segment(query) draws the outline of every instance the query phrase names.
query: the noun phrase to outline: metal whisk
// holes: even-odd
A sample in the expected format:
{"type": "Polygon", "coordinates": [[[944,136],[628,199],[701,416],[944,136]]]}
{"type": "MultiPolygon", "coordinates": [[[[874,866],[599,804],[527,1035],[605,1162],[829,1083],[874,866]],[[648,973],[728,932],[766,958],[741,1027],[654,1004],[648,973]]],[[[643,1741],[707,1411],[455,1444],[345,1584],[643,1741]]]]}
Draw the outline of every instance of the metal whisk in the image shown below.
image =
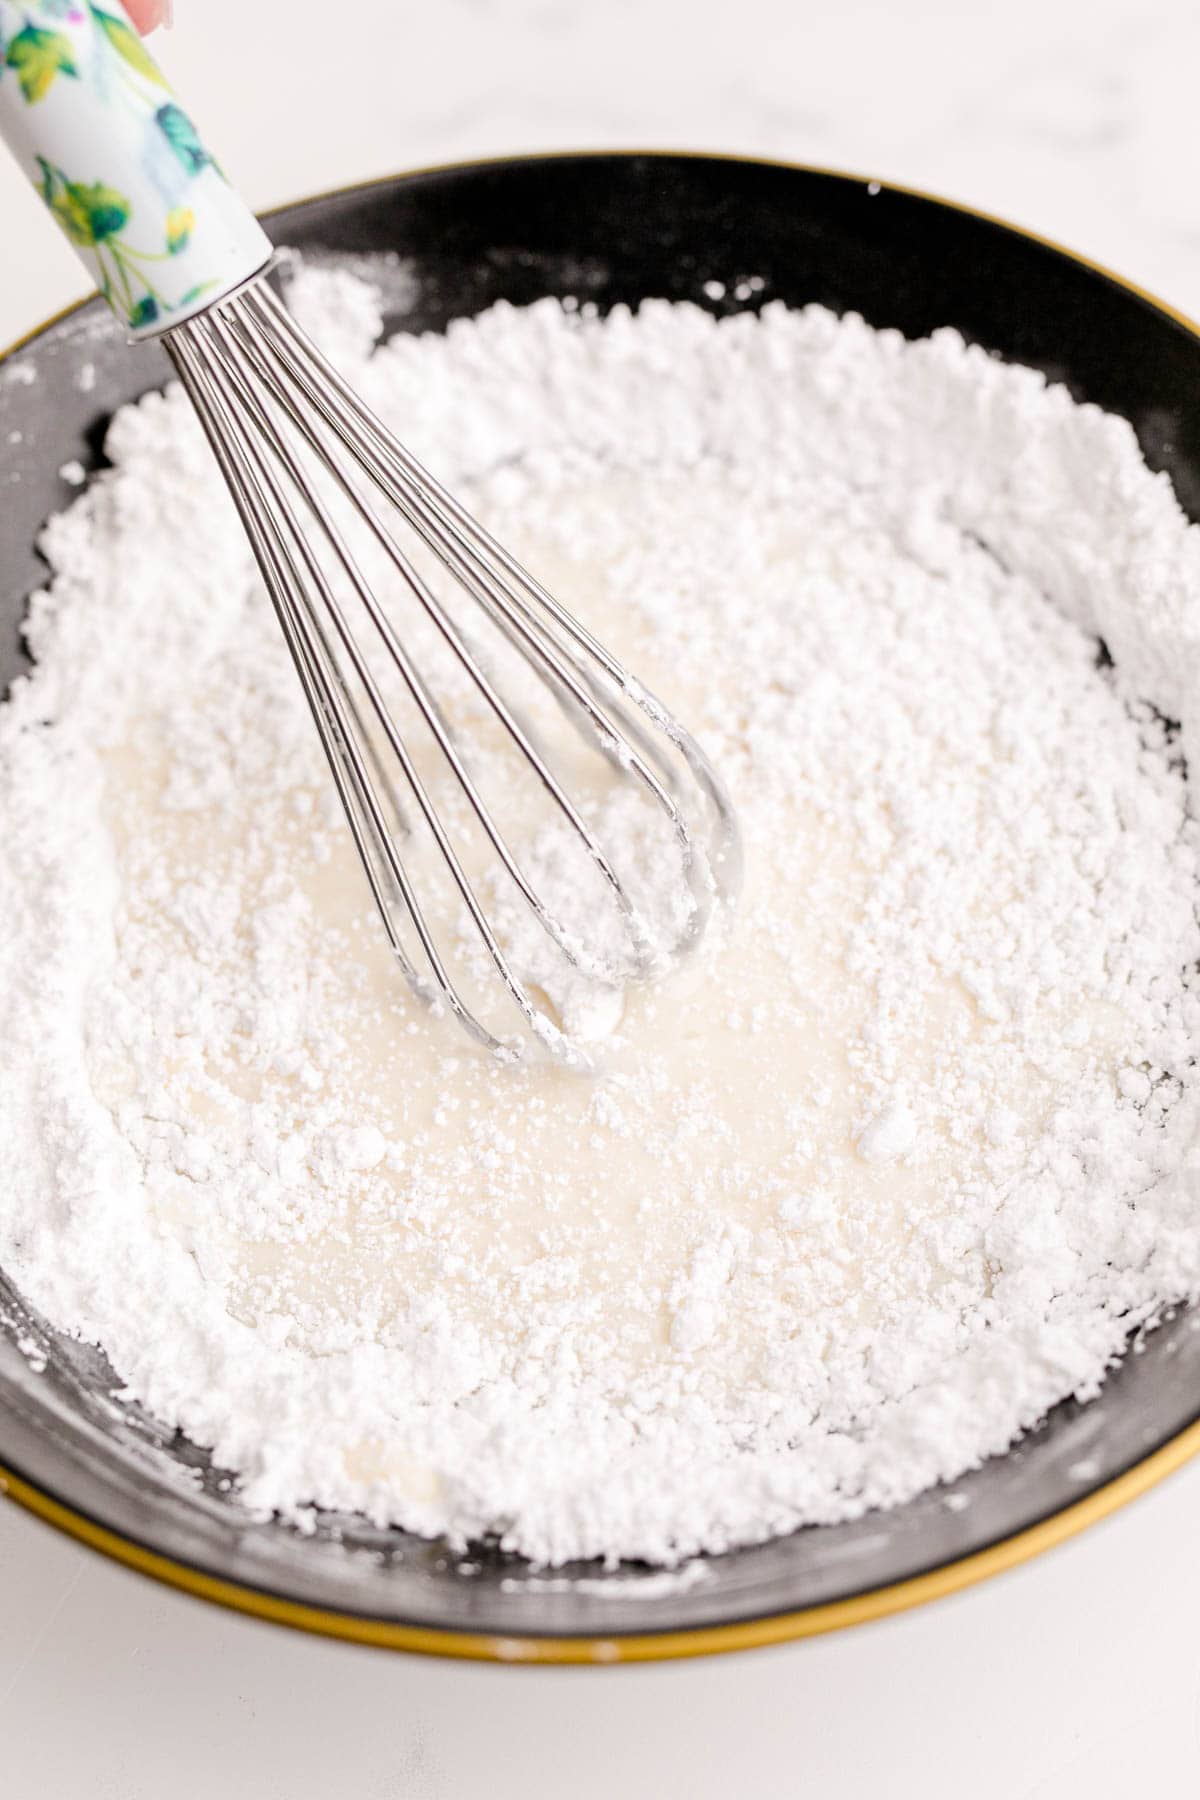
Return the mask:
{"type": "Polygon", "coordinates": [[[508,875],[567,960],[603,976],[603,967],[543,903],[492,815],[429,683],[360,569],[342,528],[280,425],[285,422],[316,459],[425,611],[604,879],[628,930],[634,972],[645,974],[651,955],[620,874],[513,705],[507,701],[451,613],[366,498],[353,470],[360,469],[554,693],[571,725],[594,736],[613,766],[641,784],[668,819],[695,902],[686,930],[670,949],[677,955],[701,932],[716,895],[733,874],[733,823],[721,786],[697,745],[594,639],[405,450],[328,364],[263,280],[256,280],[222,304],[170,331],[164,340],[212,444],[249,535],[323,744],[354,842],[394,952],[413,986],[436,994],[468,1031],[494,1051],[506,1048],[463,1001],[404,862],[380,744],[397,765],[493,964],[531,1029],[544,1039],[559,1040],[507,958],[313,543],[314,526],[332,553],[508,875]],[[681,758],[707,812],[701,836],[681,805],[673,759],[681,758]],[[404,948],[396,917],[397,898],[414,930],[429,974],[423,977],[404,948]],[[343,655],[355,673],[373,718],[372,730],[340,669],[343,655]]]}
{"type": "Polygon", "coordinates": [[[586,1060],[513,967],[466,867],[454,827],[436,803],[376,672],[381,647],[491,851],[539,925],[570,964],[601,980],[643,978],[697,941],[717,900],[732,893],[738,874],[736,826],[722,786],[698,746],[661,706],[400,444],[313,345],[268,284],[272,247],[221,173],[112,0],[69,23],[34,5],[29,29],[53,34],[76,76],[68,85],[49,80],[56,106],[41,112],[46,86],[13,82],[0,91],[0,123],[78,249],[95,259],[102,291],[136,337],[161,336],[205,429],[246,529],[313,717],[360,861],[399,966],[419,994],[444,1004],[473,1037],[500,1055],[519,1055],[522,1045],[483,1021],[450,971],[444,944],[406,862],[408,794],[487,956],[531,1034],[570,1061],[586,1060]],[[367,578],[350,533],[361,533],[402,580],[598,875],[629,949],[619,971],[548,906],[501,830],[437,693],[367,578]],[[477,609],[553,697],[562,727],[601,751],[614,778],[630,782],[661,811],[692,901],[671,944],[654,943],[629,894],[627,872],[615,866],[561,772],[561,760],[535,734],[475,646],[473,634],[396,537],[398,523],[410,529],[452,579],[457,600],[477,609]],[[75,170],[96,167],[100,145],[120,186],[81,183],[75,170]],[[358,602],[374,637],[371,653],[351,625],[344,601],[358,602]],[[405,920],[420,947],[417,961],[405,945],[405,920]]]}

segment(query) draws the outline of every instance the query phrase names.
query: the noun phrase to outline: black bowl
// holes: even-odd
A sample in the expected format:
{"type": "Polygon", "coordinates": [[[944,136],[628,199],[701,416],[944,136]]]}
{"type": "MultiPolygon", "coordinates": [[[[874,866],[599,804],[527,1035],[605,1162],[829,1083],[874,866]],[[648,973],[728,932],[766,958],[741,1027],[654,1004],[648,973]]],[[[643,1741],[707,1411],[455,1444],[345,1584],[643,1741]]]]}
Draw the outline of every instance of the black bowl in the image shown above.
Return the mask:
{"type": "MultiPolygon", "coordinates": [[[[695,1653],[780,1640],[883,1614],[1007,1567],[1106,1513],[1200,1450],[1200,1336],[1194,1316],[1181,1312],[1126,1358],[1091,1405],[1064,1404],[1015,1448],[955,1484],[852,1524],[815,1528],[713,1560],[695,1585],[669,1584],[651,1570],[574,1567],[551,1581],[486,1545],[467,1558],[402,1533],[374,1533],[357,1520],[328,1518],[314,1538],[238,1516],[201,1451],[105,1397],[112,1378],[101,1356],[56,1334],[0,1279],[0,1484],[35,1512],[131,1565],[222,1603],[278,1620],[374,1644],[501,1659],[602,1661],[695,1653]],[[14,1341],[32,1334],[48,1362],[39,1375],[14,1341]]],[[[1003,357],[1033,365],[1133,424],[1149,464],[1168,471],[1185,510],[1200,517],[1200,344],[1195,327],[1131,287],[1054,247],[979,214],[873,182],[781,165],[707,157],[598,154],[490,162],[400,176],[278,210],[268,222],[276,241],[310,251],[401,255],[395,329],[436,330],[495,301],[572,294],[606,307],[655,295],[729,308],[781,298],[794,306],[815,301],[917,337],[948,324],[1003,357]],[[736,298],[739,277],[762,278],[747,302],[736,298]],[[704,282],[724,282],[728,299],[706,301],[704,282]]],[[[12,352],[1,369],[0,692],[22,664],[17,623],[42,571],[33,546],[42,521],[72,495],[58,471],[71,458],[96,467],[106,416],[167,375],[159,349],[127,350],[94,300],[49,324],[12,352]]]]}

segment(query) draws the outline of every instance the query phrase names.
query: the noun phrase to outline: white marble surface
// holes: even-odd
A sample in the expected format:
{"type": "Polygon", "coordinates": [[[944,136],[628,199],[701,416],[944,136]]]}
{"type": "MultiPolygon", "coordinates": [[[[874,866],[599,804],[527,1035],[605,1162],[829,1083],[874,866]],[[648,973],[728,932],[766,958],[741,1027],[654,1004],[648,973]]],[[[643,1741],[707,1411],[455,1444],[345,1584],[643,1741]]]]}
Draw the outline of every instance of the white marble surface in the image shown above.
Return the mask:
{"type": "MultiPolygon", "coordinates": [[[[1193,1793],[1200,1766],[1200,1465],[1093,1532],[1019,1572],[924,1611],[821,1641],[719,1661],[623,1671],[505,1671],[394,1658],[300,1638],[219,1613],[127,1575],[16,1513],[0,1508],[0,1770],[8,1790],[56,1800],[184,1800],[212,1792],[292,1800],[485,1800],[491,1796],[715,1800],[730,1794],[834,1800],[1100,1800],[1156,1787],[1193,1793]]],[[[1108,263],[1192,313],[1200,313],[1200,136],[1194,123],[1200,11],[1187,0],[879,0],[742,0],[728,8],[693,0],[439,0],[435,6],[364,0],[347,7],[177,0],[178,24],[160,54],[251,200],[261,205],[408,165],[537,148],[667,146],[757,152],[868,172],[947,193],[1009,216],[1108,263]],[[292,48],[277,44],[282,19],[292,22],[292,48]]],[[[0,165],[0,343],[84,290],[75,265],[12,170],[0,165]]]]}

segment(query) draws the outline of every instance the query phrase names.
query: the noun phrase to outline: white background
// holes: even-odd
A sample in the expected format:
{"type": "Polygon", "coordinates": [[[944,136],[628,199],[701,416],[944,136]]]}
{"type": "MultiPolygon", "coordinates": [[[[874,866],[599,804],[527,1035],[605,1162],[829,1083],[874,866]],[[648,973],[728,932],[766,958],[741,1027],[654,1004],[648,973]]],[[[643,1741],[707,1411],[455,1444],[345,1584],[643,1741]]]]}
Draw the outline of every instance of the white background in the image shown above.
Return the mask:
{"type": "MultiPolygon", "coordinates": [[[[1200,1465],[1101,1527],[1027,1568],[916,1614],[778,1651],[651,1669],[541,1672],[437,1664],[317,1642],[222,1614],[115,1569],[9,1508],[0,1509],[0,1778],[9,1791],[55,1800],[185,1800],[215,1792],[263,1800],[499,1800],[811,1795],[816,1800],[1104,1800],[1160,1787],[1189,1795],[1200,1790],[1200,1465]]],[[[357,0],[333,9],[308,0],[177,0],[178,25],[158,50],[222,159],[257,206],[412,165],[543,147],[684,147],[756,152],[846,168],[942,191],[1063,240],[1200,315],[1200,10],[1189,0],[837,0],[689,0],[357,0]]],[[[0,344],[84,290],[85,281],[13,171],[0,164],[0,344]]]]}

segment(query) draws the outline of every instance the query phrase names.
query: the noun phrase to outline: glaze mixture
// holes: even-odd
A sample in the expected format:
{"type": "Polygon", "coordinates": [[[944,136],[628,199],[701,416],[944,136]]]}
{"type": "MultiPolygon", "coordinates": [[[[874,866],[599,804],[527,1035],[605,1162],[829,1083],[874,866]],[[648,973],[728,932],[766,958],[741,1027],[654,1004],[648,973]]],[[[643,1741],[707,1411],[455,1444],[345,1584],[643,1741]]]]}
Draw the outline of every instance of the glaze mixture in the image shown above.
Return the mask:
{"type": "Polygon", "coordinates": [[[148,398],[113,421],[107,472],[45,534],[53,578],[30,612],[35,672],[0,710],[3,1111],[0,1262],[52,1322],[103,1344],[128,1391],[238,1472],[242,1503],[304,1521],[313,1506],[343,1507],[461,1541],[490,1532],[545,1563],[594,1554],[665,1561],[898,1502],[1002,1449],[1065,1394],[1092,1394],[1133,1329],[1200,1288],[1200,1229],[1193,1194],[1197,835],[1185,777],[1200,656],[1200,550],[1165,481],[1146,470],[1128,427],[943,333],[917,345],[817,309],[715,320],[695,307],[653,303],[602,319],[546,301],[370,351],[379,326],[370,290],[342,273],[306,272],[292,304],[404,438],[693,729],[731,788],[746,843],[743,900],[706,956],[663,985],[588,1004],[548,965],[528,971],[606,1050],[597,1076],[493,1064],[414,1003],[389,961],[292,670],[231,507],[181,394],[148,398]]]}

